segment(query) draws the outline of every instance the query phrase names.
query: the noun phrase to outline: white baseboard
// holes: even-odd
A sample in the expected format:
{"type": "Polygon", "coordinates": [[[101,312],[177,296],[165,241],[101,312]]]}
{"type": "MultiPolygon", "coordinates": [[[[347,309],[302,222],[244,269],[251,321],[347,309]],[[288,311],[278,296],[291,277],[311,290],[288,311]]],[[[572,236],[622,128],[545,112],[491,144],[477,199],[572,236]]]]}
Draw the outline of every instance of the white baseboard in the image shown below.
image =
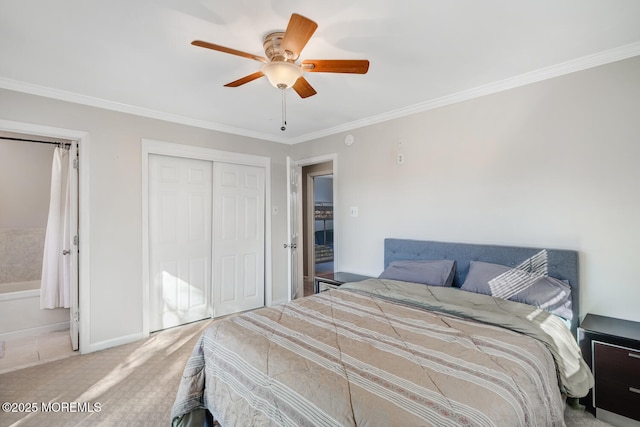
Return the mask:
{"type": "Polygon", "coordinates": [[[279,299],[277,300],[272,300],[270,306],[273,306],[285,303],[288,301],[285,299],[279,299]]]}
{"type": "Polygon", "coordinates": [[[137,333],[115,338],[107,340],[100,341],[95,343],[90,343],[87,349],[82,349],[81,353],[85,354],[114,347],[121,345],[128,344],[145,338],[145,335],[141,332],[137,333]]]}
{"type": "Polygon", "coordinates": [[[37,336],[42,334],[66,330],[69,330],[70,326],[70,322],[68,321],[63,322],[45,325],[37,327],[19,330],[0,334],[0,340],[6,341],[21,338],[33,336],[37,336]]]}

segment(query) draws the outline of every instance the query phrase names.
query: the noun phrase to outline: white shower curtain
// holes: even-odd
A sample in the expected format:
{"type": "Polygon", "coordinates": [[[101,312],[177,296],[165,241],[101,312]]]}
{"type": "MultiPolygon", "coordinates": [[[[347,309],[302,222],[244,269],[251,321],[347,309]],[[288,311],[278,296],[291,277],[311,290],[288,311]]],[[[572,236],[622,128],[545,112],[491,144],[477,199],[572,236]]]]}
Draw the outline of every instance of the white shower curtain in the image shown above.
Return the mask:
{"type": "Polygon", "coordinates": [[[68,252],[71,248],[70,223],[70,196],[69,173],[71,157],[67,148],[55,147],[52,168],[50,202],[49,213],[45,238],[41,285],[41,309],[69,308],[71,304],[70,290],[71,276],[71,257],[68,252]]]}

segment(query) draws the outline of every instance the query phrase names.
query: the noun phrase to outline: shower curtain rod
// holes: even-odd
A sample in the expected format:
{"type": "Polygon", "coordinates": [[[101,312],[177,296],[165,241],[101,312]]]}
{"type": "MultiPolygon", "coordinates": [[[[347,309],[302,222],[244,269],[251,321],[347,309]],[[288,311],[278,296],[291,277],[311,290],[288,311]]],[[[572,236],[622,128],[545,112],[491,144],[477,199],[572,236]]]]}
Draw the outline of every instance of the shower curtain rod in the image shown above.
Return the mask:
{"type": "Polygon", "coordinates": [[[58,146],[72,145],[68,142],[44,141],[38,140],[26,139],[20,138],[8,137],[0,136],[0,139],[7,140],[26,142],[30,142],[47,144],[60,145],[58,146]]]}

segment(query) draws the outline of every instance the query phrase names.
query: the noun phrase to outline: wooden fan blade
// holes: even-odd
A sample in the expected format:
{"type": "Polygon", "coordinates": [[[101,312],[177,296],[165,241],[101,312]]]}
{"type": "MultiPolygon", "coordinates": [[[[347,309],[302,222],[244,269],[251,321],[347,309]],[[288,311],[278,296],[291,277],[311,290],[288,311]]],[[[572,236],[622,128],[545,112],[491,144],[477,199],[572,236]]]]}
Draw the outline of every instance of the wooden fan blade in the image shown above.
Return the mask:
{"type": "Polygon", "coordinates": [[[308,82],[304,77],[300,77],[292,87],[298,94],[302,98],[306,98],[314,95],[317,93],[315,90],[308,82]]]}
{"type": "Polygon", "coordinates": [[[369,60],[304,60],[301,65],[305,71],[312,72],[348,73],[359,74],[366,74],[369,67],[369,60]]]}
{"type": "Polygon", "coordinates": [[[206,48],[243,57],[246,58],[255,60],[260,62],[267,63],[268,59],[264,57],[248,53],[230,48],[207,42],[199,40],[194,40],[191,44],[195,46],[206,48]]]}
{"type": "Polygon", "coordinates": [[[290,51],[293,55],[291,59],[296,60],[307,43],[317,28],[317,23],[303,16],[294,13],[291,17],[281,43],[281,51],[290,51]]]}
{"type": "Polygon", "coordinates": [[[237,87],[252,81],[261,77],[265,75],[261,71],[257,71],[257,72],[241,78],[235,81],[228,83],[223,86],[227,87],[237,87]]]}

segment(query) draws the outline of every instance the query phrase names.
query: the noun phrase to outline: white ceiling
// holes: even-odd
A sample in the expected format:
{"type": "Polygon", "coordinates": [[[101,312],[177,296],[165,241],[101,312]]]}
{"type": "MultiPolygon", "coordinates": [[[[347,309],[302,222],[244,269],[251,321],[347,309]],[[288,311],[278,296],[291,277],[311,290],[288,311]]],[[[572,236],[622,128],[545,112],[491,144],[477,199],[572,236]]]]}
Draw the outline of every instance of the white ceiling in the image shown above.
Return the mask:
{"type": "Polygon", "coordinates": [[[640,55],[640,0],[627,0],[224,0],[0,0],[0,87],[228,132],[286,143],[296,143],[485,94],[633,56],[640,55]],[[293,11],[316,21],[319,27],[302,53],[300,59],[370,59],[368,75],[306,73],[306,78],[319,94],[301,100],[294,91],[287,91],[287,131],[281,132],[281,94],[263,78],[237,88],[226,88],[222,85],[258,70],[262,63],[189,45],[192,40],[199,39],[263,56],[262,42],[264,35],[275,30],[284,30],[293,11]]]}

